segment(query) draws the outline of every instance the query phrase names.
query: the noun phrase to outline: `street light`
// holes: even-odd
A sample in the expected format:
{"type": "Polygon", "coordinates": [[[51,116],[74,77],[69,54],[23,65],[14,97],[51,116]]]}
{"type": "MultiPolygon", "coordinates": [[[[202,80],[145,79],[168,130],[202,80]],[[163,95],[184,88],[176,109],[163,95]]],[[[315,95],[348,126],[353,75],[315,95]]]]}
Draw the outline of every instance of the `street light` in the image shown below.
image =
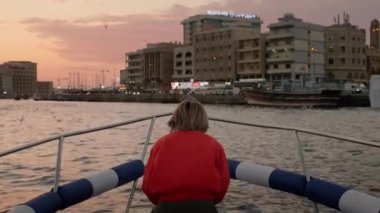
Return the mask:
{"type": "Polygon", "coordinates": [[[313,53],[313,81],[317,80],[316,79],[315,72],[315,59],[316,53],[318,50],[319,49],[313,47],[309,50],[313,53]]]}

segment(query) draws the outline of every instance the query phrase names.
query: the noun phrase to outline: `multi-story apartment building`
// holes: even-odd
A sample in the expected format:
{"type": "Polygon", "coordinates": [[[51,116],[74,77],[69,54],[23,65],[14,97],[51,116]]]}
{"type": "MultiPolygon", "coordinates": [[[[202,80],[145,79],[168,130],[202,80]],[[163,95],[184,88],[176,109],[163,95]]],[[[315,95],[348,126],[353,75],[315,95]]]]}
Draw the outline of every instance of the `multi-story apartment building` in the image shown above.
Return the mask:
{"type": "Polygon", "coordinates": [[[193,46],[184,46],[182,47],[178,47],[174,49],[174,72],[172,77],[174,82],[175,81],[184,82],[189,82],[194,78],[193,74],[194,64],[194,50],[193,46]]]}
{"type": "Polygon", "coordinates": [[[226,82],[231,82],[236,80],[237,76],[237,71],[236,56],[238,41],[242,39],[250,36],[254,37],[255,34],[259,33],[259,29],[252,28],[238,25],[239,26],[233,26],[210,30],[205,31],[195,34],[194,41],[194,80],[197,81],[226,82]]]}
{"type": "Polygon", "coordinates": [[[128,89],[142,89],[165,88],[170,88],[170,84],[172,80],[174,59],[174,49],[181,45],[178,43],[159,43],[155,44],[148,44],[146,48],[137,51],[126,53],[126,69],[121,71],[121,75],[122,83],[123,81],[128,89]]]}
{"type": "Polygon", "coordinates": [[[380,48],[380,25],[378,20],[376,19],[375,19],[371,21],[370,28],[370,47],[373,48],[380,48]]]}
{"type": "Polygon", "coordinates": [[[53,93],[53,82],[51,81],[37,81],[36,94],[40,97],[47,97],[53,93]]]}
{"type": "Polygon", "coordinates": [[[143,56],[143,51],[141,50],[137,50],[137,51],[126,53],[126,69],[121,71],[120,82],[127,86],[128,91],[129,90],[138,90],[143,88],[144,87],[143,56]]]}
{"type": "Polygon", "coordinates": [[[368,78],[366,70],[367,63],[366,60],[365,30],[350,24],[348,15],[344,15],[344,21],[342,24],[338,22],[331,26],[325,27],[326,49],[326,70],[329,76],[337,80],[362,82],[363,81],[367,81],[368,78]]]}
{"type": "Polygon", "coordinates": [[[256,29],[260,29],[262,22],[259,17],[253,14],[252,15],[246,14],[236,14],[231,12],[217,11],[207,11],[207,14],[202,15],[198,15],[192,16],[182,21],[183,28],[184,44],[187,45],[192,45],[196,34],[204,31],[213,30],[230,26],[232,24],[237,23],[244,24],[252,28],[256,29]]]}
{"type": "Polygon", "coordinates": [[[368,77],[373,74],[380,74],[380,25],[378,20],[376,19],[375,19],[371,21],[370,26],[370,46],[366,49],[367,61],[367,65],[368,77]]]}
{"type": "Polygon", "coordinates": [[[157,44],[148,44],[147,47],[143,50],[144,54],[143,59],[144,82],[146,83],[146,88],[170,88],[170,84],[172,80],[172,77],[174,69],[174,49],[181,45],[178,43],[159,43],[157,44]]]}
{"type": "Polygon", "coordinates": [[[366,52],[367,58],[367,65],[368,77],[373,74],[380,74],[380,48],[375,48],[371,47],[373,48],[367,48],[366,52]]]}
{"type": "Polygon", "coordinates": [[[260,78],[264,78],[266,73],[265,59],[266,41],[266,34],[262,34],[258,32],[259,33],[254,33],[243,38],[238,39],[237,50],[237,79],[245,79],[260,78]]]}
{"type": "Polygon", "coordinates": [[[2,91],[15,96],[29,97],[35,94],[36,90],[37,76],[37,64],[32,62],[24,61],[12,61],[4,63],[1,67],[2,85],[2,91]]]}
{"type": "Polygon", "coordinates": [[[323,81],[325,71],[324,66],[325,62],[324,57],[325,48],[324,47],[324,30],[323,26],[311,23],[304,22],[302,19],[296,18],[293,14],[287,13],[276,23],[270,24],[268,27],[270,31],[267,37],[267,56],[266,60],[267,74],[270,81],[273,86],[283,87],[285,83],[299,84],[301,85],[305,84],[305,81],[312,80],[318,82],[323,81]]]}

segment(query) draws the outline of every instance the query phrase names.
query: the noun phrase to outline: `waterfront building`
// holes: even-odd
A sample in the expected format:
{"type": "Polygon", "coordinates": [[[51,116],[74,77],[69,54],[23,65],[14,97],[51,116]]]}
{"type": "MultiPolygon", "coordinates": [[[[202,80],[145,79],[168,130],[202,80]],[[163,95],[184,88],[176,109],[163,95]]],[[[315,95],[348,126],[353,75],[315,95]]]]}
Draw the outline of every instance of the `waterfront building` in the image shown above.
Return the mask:
{"type": "Polygon", "coordinates": [[[326,48],[326,70],[329,76],[337,80],[361,82],[368,81],[366,69],[367,64],[366,57],[365,30],[353,25],[349,21],[349,14],[343,14],[343,23],[340,23],[339,16],[334,25],[329,26],[325,28],[326,48]]]}
{"type": "Polygon", "coordinates": [[[120,72],[123,76],[123,82],[125,83],[127,90],[155,89],[159,89],[170,88],[174,67],[174,49],[177,47],[182,46],[178,43],[171,43],[154,43],[147,44],[146,48],[132,52],[126,53],[126,69],[120,72]]]}
{"type": "Polygon", "coordinates": [[[260,33],[254,33],[238,39],[237,50],[237,79],[248,79],[261,78],[265,78],[266,70],[265,56],[266,48],[266,34],[260,33]]]}
{"type": "Polygon", "coordinates": [[[144,85],[143,64],[143,51],[141,50],[136,50],[138,51],[134,51],[126,53],[125,61],[126,63],[126,69],[121,71],[120,82],[124,84],[128,90],[138,90],[142,89],[144,85]]]}
{"type": "Polygon", "coordinates": [[[368,47],[367,48],[366,52],[367,58],[367,66],[368,76],[370,76],[373,74],[380,74],[380,48],[368,47]]]}
{"type": "Polygon", "coordinates": [[[246,25],[237,24],[217,29],[200,32],[195,34],[194,41],[194,80],[197,81],[226,82],[231,82],[236,80],[237,76],[237,63],[236,56],[238,41],[244,38],[253,37],[260,32],[259,29],[252,28],[246,25]]]}
{"type": "Polygon", "coordinates": [[[193,74],[194,66],[194,47],[192,46],[181,46],[183,47],[178,47],[174,49],[174,72],[172,77],[173,81],[182,82],[189,82],[194,78],[193,74]]]}
{"type": "Polygon", "coordinates": [[[220,11],[207,11],[207,14],[198,15],[192,16],[182,21],[181,23],[183,26],[183,40],[185,45],[191,45],[194,43],[194,39],[196,34],[205,31],[218,29],[230,26],[232,24],[238,23],[245,24],[254,29],[260,30],[261,24],[262,22],[258,16],[253,14],[236,14],[232,12],[220,11]]]}
{"type": "Polygon", "coordinates": [[[36,92],[37,96],[42,97],[47,97],[53,93],[53,82],[51,81],[37,81],[37,83],[36,92]]]}
{"type": "Polygon", "coordinates": [[[143,74],[144,78],[145,88],[150,89],[162,89],[169,88],[172,81],[172,77],[174,69],[174,49],[181,45],[178,43],[159,43],[155,44],[148,44],[147,47],[143,51],[143,74]]]}
{"type": "Polygon", "coordinates": [[[279,18],[277,23],[270,24],[268,27],[270,31],[267,37],[267,57],[266,61],[267,73],[270,82],[272,86],[283,87],[283,83],[290,83],[303,85],[306,80],[310,80],[318,82],[323,81],[325,72],[324,66],[325,64],[324,55],[325,51],[324,44],[324,27],[320,25],[306,22],[301,19],[297,18],[291,13],[286,13],[283,18],[279,18]]]}
{"type": "Polygon", "coordinates": [[[371,21],[370,28],[370,47],[373,48],[380,48],[380,25],[378,20],[376,19],[375,19],[371,21]]]}
{"type": "Polygon", "coordinates": [[[37,64],[32,62],[26,61],[11,61],[5,63],[1,65],[1,79],[2,91],[15,96],[29,97],[35,94],[36,90],[37,76],[37,64]]]}

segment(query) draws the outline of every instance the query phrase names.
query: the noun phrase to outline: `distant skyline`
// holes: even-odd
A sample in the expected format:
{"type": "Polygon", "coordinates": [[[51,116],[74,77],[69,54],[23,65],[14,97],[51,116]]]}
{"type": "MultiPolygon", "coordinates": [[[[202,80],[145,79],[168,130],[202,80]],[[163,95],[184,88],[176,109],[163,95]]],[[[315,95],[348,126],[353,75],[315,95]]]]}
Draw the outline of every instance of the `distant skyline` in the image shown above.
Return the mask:
{"type": "Polygon", "coordinates": [[[342,15],[344,11],[350,15],[350,23],[364,29],[367,33],[367,45],[369,41],[368,32],[371,20],[375,18],[380,19],[380,0],[374,0],[278,0],[196,0],[181,2],[170,0],[153,1],[149,0],[132,1],[128,0],[35,0],[31,1],[13,0],[2,0],[0,7],[0,29],[1,33],[0,54],[0,63],[13,60],[32,61],[38,63],[38,80],[49,80],[57,82],[58,77],[68,77],[70,72],[79,72],[87,76],[87,81],[91,82],[95,78],[96,72],[100,75],[101,70],[109,70],[106,77],[108,86],[113,80],[113,70],[118,76],[119,70],[124,68],[124,56],[126,52],[144,48],[147,43],[178,41],[183,41],[181,21],[190,16],[200,14],[205,14],[207,10],[233,11],[237,13],[257,14],[263,20],[262,31],[268,31],[267,26],[288,12],[305,21],[328,26],[334,23],[333,17],[338,14],[342,15]]]}

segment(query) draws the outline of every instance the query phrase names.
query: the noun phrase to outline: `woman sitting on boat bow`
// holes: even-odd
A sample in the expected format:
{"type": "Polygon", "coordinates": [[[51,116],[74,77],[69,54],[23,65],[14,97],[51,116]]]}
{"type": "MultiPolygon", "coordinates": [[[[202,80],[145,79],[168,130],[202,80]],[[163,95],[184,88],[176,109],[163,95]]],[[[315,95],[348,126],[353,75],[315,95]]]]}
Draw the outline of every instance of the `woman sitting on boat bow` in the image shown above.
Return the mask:
{"type": "Polygon", "coordinates": [[[206,134],[208,127],[208,118],[205,110],[201,103],[191,97],[181,102],[173,114],[168,124],[171,129],[170,133],[162,137],[157,141],[152,149],[145,169],[142,189],[152,203],[156,205],[152,211],[161,213],[180,212],[184,213],[188,212],[211,213],[217,212],[215,205],[222,201],[228,188],[230,180],[228,164],[223,147],[212,137],[206,134]]]}

